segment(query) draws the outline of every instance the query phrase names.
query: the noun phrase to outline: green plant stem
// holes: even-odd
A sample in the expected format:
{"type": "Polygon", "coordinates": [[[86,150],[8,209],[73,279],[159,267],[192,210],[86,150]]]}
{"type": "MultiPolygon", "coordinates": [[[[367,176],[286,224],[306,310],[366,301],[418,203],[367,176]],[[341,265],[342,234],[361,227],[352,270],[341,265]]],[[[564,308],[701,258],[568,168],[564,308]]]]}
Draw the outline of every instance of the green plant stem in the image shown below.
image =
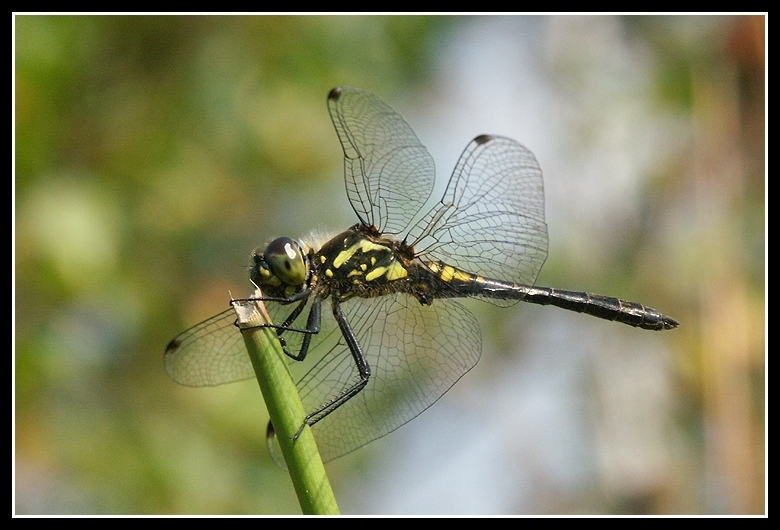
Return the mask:
{"type": "Polygon", "coordinates": [[[310,427],[305,425],[297,439],[293,440],[303,424],[306,414],[287,366],[286,357],[282,350],[276,331],[272,328],[260,326],[271,322],[261,301],[233,301],[239,324],[260,387],[303,513],[308,514],[340,514],[339,510],[328,479],[310,427]]]}

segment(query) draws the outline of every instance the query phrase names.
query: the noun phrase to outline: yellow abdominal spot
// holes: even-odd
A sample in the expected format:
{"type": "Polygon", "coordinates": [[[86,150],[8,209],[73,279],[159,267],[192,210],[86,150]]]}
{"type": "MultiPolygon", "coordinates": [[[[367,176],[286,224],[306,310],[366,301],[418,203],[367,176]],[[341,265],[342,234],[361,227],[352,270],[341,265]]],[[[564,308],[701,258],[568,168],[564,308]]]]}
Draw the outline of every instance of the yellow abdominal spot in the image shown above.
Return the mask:
{"type": "Polygon", "coordinates": [[[472,281],[473,276],[470,274],[459,270],[455,270],[454,277],[457,280],[461,282],[468,282],[472,281]]]}
{"type": "Polygon", "coordinates": [[[455,273],[455,269],[453,267],[449,266],[445,266],[441,269],[440,276],[441,280],[445,282],[450,282],[452,279],[455,273]]]}
{"type": "Polygon", "coordinates": [[[438,263],[430,263],[428,266],[434,274],[438,274],[441,280],[445,282],[451,282],[453,279],[459,282],[469,282],[475,279],[473,275],[455,268],[451,266],[447,265],[442,266],[438,263]]]}

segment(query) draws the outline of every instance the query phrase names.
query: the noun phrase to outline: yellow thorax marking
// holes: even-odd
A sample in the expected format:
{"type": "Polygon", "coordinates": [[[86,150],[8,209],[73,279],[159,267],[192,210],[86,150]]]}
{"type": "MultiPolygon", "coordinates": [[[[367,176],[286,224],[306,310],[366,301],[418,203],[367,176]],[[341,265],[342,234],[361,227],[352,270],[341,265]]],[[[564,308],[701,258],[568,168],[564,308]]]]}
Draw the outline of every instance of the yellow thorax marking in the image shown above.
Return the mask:
{"type": "Polygon", "coordinates": [[[387,277],[388,281],[393,281],[407,276],[408,272],[406,268],[400,263],[395,260],[388,268],[387,277]]]}
{"type": "Polygon", "coordinates": [[[334,268],[338,268],[347,261],[360,249],[363,253],[373,250],[389,251],[388,247],[376,244],[366,239],[362,239],[351,247],[339,253],[337,257],[334,260],[333,264],[334,268]]]}
{"type": "Polygon", "coordinates": [[[373,269],[366,275],[366,280],[371,281],[381,276],[387,272],[387,267],[381,266],[373,269]]]}
{"type": "Polygon", "coordinates": [[[386,275],[387,281],[394,281],[405,277],[409,274],[407,270],[401,263],[394,261],[387,266],[381,266],[371,270],[366,276],[366,281],[371,281],[384,275],[386,275]]]}

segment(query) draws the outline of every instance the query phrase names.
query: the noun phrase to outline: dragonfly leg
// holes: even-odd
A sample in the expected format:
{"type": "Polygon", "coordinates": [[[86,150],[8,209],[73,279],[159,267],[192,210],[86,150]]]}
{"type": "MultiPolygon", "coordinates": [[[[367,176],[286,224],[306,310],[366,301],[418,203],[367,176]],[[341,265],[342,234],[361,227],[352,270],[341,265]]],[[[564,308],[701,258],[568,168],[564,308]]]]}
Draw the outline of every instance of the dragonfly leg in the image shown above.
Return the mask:
{"type": "Polygon", "coordinates": [[[287,318],[282,326],[277,328],[277,334],[282,345],[284,353],[291,358],[297,361],[303,361],[307,355],[312,336],[320,332],[321,318],[321,300],[319,296],[316,296],[312,303],[307,320],[306,328],[303,330],[288,327],[300,313],[307,301],[303,300],[297,309],[287,318]],[[281,336],[285,331],[293,331],[300,332],[304,334],[300,350],[296,356],[287,350],[286,340],[281,336]]]}
{"type": "Polygon", "coordinates": [[[364,389],[368,382],[371,374],[371,370],[360,345],[340,306],[338,298],[334,295],[332,299],[333,313],[352,355],[359,373],[359,380],[336,397],[319,408],[306,416],[303,423],[293,439],[296,440],[306,425],[312,426],[317,423],[364,389]]]}
{"type": "Polygon", "coordinates": [[[270,301],[284,303],[291,303],[297,301],[301,301],[298,305],[287,317],[281,324],[264,324],[257,327],[270,327],[275,329],[284,353],[289,357],[297,361],[303,361],[307,354],[312,335],[320,332],[321,316],[321,300],[319,296],[315,296],[307,320],[306,328],[301,328],[291,327],[292,324],[304,310],[308,302],[308,297],[312,291],[307,290],[287,298],[266,297],[241,300],[235,300],[236,302],[251,301],[270,301]],[[305,335],[298,354],[291,353],[288,348],[287,343],[282,334],[289,331],[305,335]]]}

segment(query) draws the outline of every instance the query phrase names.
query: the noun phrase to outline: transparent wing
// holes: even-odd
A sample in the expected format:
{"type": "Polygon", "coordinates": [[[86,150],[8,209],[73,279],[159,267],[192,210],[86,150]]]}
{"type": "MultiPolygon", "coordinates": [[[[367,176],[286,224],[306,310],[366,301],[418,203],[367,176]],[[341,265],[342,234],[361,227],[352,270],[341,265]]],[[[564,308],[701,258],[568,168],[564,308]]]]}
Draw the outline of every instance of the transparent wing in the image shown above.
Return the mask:
{"type": "Polygon", "coordinates": [[[362,223],[367,226],[374,226],[382,233],[398,234],[406,230],[415,215],[428,199],[433,188],[435,176],[435,165],[431,156],[402,117],[374,95],[356,88],[348,87],[336,87],[328,95],[329,111],[345,155],[344,166],[346,190],[350,203],[362,223]]]}
{"type": "MultiPolygon", "coordinates": [[[[511,138],[483,135],[475,138],[464,150],[454,170],[442,199],[410,232],[407,241],[412,242],[418,255],[424,259],[439,260],[464,270],[490,278],[532,286],[547,256],[548,238],[544,212],[544,193],[542,172],[532,152],[511,138]]],[[[506,305],[515,302],[488,300],[494,303],[506,305]]]]}
{"type": "MultiPolygon", "coordinates": [[[[235,324],[236,320],[235,310],[231,308],[200,323],[182,333],[171,341],[166,348],[164,359],[165,370],[174,381],[182,385],[197,387],[219,385],[254,377],[254,371],[239,329],[235,324]]],[[[266,302],[266,308],[274,323],[282,323],[298,304],[280,304],[273,302],[266,302]]],[[[287,342],[290,351],[299,352],[303,334],[290,331],[281,333],[287,342]]],[[[303,318],[298,320],[296,324],[305,327],[307,310],[303,318]]]]}
{"type": "MultiPolygon", "coordinates": [[[[365,389],[312,427],[323,459],[327,461],[337,458],[391,432],[414,418],[434,403],[459,379],[477,363],[481,353],[481,338],[478,323],[470,311],[454,300],[435,300],[431,306],[423,306],[413,297],[400,293],[376,298],[354,298],[342,303],[342,308],[371,368],[371,377],[365,389]]],[[[327,310],[323,307],[323,327],[305,362],[290,365],[306,410],[312,411],[334,398],[360,378],[357,369],[328,305],[327,310]]]]}
{"type": "MultiPolygon", "coordinates": [[[[312,427],[324,461],[333,460],[393,431],[417,416],[436,401],[478,362],[481,352],[481,339],[478,322],[472,313],[458,302],[446,299],[437,300],[430,306],[421,305],[417,299],[406,294],[400,293],[376,298],[355,298],[342,303],[342,308],[367,358],[372,374],[368,384],[364,390],[312,427]]],[[[177,382],[189,386],[212,386],[253,377],[254,373],[239,330],[234,324],[236,316],[232,308],[189,329],[171,341],[164,356],[166,372],[177,382]]],[[[330,303],[324,303],[320,334],[313,336],[308,356],[303,362],[290,361],[290,368],[307,412],[313,411],[340,394],[360,377],[355,363],[332,313],[330,303]]],[[[276,323],[282,322],[294,307],[266,301],[266,307],[276,323]]],[[[290,351],[299,351],[303,334],[287,331],[282,333],[290,351]]],[[[303,327],[308,315],[310,302],[291,327],[303,327]]]]}
{"type": "Polygon", "coordinates": [[[164,357],[165,370],[173,380],[180,384],[188,386],[214,386],[253,377],[254,373],[239,330],[234,324],[236,320],[235,311],[231,308],[183,332],[168,344],[164,357]]]}

